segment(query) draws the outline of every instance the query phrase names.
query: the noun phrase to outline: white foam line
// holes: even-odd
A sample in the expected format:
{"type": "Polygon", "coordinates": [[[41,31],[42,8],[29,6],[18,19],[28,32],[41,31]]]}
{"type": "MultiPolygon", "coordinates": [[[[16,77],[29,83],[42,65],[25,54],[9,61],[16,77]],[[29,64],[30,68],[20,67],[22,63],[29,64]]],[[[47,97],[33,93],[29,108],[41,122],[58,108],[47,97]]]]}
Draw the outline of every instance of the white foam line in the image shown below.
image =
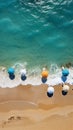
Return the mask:
{"type": "MultiPolygon", "coordinates": [[[[8,87],[11,88],[16,87],[20,85],[26,85],[30,84],[35,86],[43,84],[43,82],[42,82],[40,73],[39,72],[37,76],[36,72],[35,75],[28,76],[27,74],[27,79],[24,81],[21,80],[21,76],[19,74],[15,74],[15,79],[14,80],[10,80],[10,79],[6,71],[5,72],[1,71],[0,72],[0,87],[4,88],[8,87]]],[[[47,82],[44,83],[46,84],[54,86],[55,85],[62,84],[63,82],[61,77],[62,75],[61,69],[57,69],[57,72],[49,73],[49,75],[47,79],[47,82]]],[[[73,85],[73,68],[72,68],[68,70],[71,72],[70,73],[68,77],[67,78],[66,83],[68,83],[72,85],[73,85]]]]}

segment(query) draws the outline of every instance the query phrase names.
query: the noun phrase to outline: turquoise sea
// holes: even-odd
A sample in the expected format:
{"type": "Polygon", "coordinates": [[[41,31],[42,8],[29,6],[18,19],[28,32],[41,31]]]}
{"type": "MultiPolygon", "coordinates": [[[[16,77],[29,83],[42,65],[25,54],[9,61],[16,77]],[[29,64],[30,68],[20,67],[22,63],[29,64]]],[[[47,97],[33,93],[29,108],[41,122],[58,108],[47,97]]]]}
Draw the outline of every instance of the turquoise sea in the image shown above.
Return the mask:
{"type": "Polygon", "coordinates": [[[46,66],[50,66],[52,64],[57,64],[58,66],[62,66],[61,65],[69,62],[73,63],[73,0],[0,0],[0,66],[5,66],[7,67],[12,66],[18,63],[26,65],[27,68],[39,67],[40,68],[46,65],[46,66]]]}

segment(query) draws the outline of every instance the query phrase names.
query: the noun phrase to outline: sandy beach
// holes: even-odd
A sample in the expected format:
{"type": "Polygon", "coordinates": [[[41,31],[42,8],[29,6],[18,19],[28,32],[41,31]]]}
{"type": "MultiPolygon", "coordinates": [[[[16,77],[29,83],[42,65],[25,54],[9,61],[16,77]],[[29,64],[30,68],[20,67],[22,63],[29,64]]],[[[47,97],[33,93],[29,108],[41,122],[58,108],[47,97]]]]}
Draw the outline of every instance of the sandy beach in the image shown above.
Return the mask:
{"type": "Polygon", "coordinates": [[[43,84],[39,86],[34,86],[28,85],[24,86],[20,86],[13,88],[0,88],[0,130],[30,130],[38,130],[49,130],[47,129],[54,130],[73,130],[73,124],[72,126],[73,120],[73,86],[69,85],[70,87],[70,89],[67,95],[65,96],[62,95],[62,85],[60,85],[54,86],[55,90],[55,92],[53,96],[51,98],[47,96],[47,90],[48,86],[44,84],[43,84]]]}

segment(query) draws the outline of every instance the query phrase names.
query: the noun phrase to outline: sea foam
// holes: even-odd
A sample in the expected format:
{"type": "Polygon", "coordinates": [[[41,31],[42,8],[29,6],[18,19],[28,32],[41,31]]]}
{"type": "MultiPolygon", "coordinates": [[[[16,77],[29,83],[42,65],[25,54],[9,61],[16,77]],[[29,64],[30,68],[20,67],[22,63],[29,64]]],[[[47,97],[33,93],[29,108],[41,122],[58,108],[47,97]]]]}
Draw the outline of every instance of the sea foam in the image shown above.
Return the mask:
{"type": "MultiPolygon", "coordinates": [[[[18,69],[18,73],[17,70],[15,74],[15,79],[11,80],[9,77],[7,70],[4,70],[3,67],[0,71],[0,87],[4,88],[8,87],[11,88],[16,87],[20,85],[26,85],[30,84],[34,86],[37,86],[43,84],[41,74],[41,69],[39,68],[34,69],[30,71],[30,69],[27,73],[27,77],[26,80],[23,81],[21,78],[21,76],[18,69]]],[[[49,70],[49,75],[46,82],[44,83],[50,86],[52,86],[64,83],[64,81],[62,79],[62,71],[60,67],[59,69],[56,65],[55,68],[52,69],[53,66],[54,68],[54,65],[52,65],[49,70]]],[[[73,68],[71,68],[73,67],[69,68],[69,71],[70,73],[65,82],[66,83],[68,83],[72,85],[73,83],[73,68]]]]}

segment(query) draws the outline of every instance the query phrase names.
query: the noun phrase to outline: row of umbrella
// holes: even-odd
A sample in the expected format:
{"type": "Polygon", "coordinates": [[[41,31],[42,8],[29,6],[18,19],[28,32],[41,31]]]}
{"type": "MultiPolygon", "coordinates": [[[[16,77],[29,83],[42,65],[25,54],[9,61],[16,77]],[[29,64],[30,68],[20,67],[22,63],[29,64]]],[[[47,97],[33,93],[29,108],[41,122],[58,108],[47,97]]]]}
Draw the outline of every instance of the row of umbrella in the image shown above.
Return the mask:
{"type": "MultiPolygon", "coordinates": [[[[47,78],[49,73],[48,74],[48,70],[45,68],[44,67],[41,74],[42,76],[42,78],[47,78]]],[[[62,72],[62,76],[67,77],[69,74],[69,70],[67,69],[63,69],[62,72]]],[[[9,68],[8,71],[9,75],[11,75],[15,73],[15,69],[13,68],[9,68]]],[[[26,75],[26,69],[23,69],[20,71],[21,75],[26,75]]]]}
{"type": "MultiPolygon", "coordinates": [[[[47,95],[50,97],[52,97],[54,93],[54,87],[50,86],[51,87],[48,87],[47,91],[47,95]]],[[[63,83],[62,94],[65,95],[67,94],[69,90],[69,86],[64,84],[63,83]]],[[[48,76],[48,72],[44,67],[41,75],[42,75],[42,78],[46,79],[48,76]]],[[[22,78],[25,79],[26,77],[26,72],[27,74],[26,69],[21,69],[20,73],[22,78]]],[[[67,77],[69,74],[69,70],[67,69],[62,69],[62,76],[67,77]]],[[[15,73],[15,69],[13,68],[9,68],[8,70],[9,76],[13,77],[14,73],[15,73]]]]}
{"type": "MultiPolygon", "coordinates": [[[[9,68],[8,71],[10,79],[14,79],[15,77],[15,69],[13,68],[9,68]]],[[[26,79],[26,69],[21,69],[20,73],[21,75],[21,79],[24,80],[26,79]]]]}
{"type": "MultiPolygon", "coordinates": [[[[41,74],[43,78],[47,78],[49,73],[48,74],[48,70],[45,68],[44,67],[41,74]]],[[[65,70],[63,67],[62,72],[62,76],[68,76],[69,74],[69,70],[65,68],[65,70]]]]}
{"type": "MultiPolygon", "coordinates": [[[[13,68],[9,68],[8,71],[9,74],[14,74],[15,73],[15,69],[13,68]]],[[[25,74],[26,76],[26,69],[23,69],[19,72],[24,75],[25,74]]]]}
{"type": "MultiPolygon", "coordinates": [[[[15,69],[13,68],[9,68],[8,71],[9,74],[14,74],[15,73],[15,69]]],[[[26,69],[22,69],[20,72],[21,74],[25,74],[26,76],[26,69]]]]}
{"type": "MultiPolygon", "coordinates": [[[[69,70],[63,67],[62,70],[62,80],[65,82],[67,78],[67,77],[69,74],[69,70]]],[[[46,80],[42,80],[45,81],[47,80],[48,75],[48,70],[45,68],[43,68],[41,75],[42,75],[42,79],[46,79],[46,80]]],[[[50,87],[48,87],[47,91],[47,95],[50,97],[52,97],[54,93],[54,89],[51,85],[50,87]]],[[[67,94],[69,90],[69,86],[64,84],[63,83],[62,94],[65,95],[67,94]]]]}
{"type": "MultiPolygon", "coordinates": [[[[52,97],[54,93],[54,87],[50,86],[51,87],[48,87],[47,91],[47,95],[50,97],[52,97]]],[[[70,87],[67,85],[63,84],[62,93],[64,95],[66,95],[68,92],[70,87]]]]}

